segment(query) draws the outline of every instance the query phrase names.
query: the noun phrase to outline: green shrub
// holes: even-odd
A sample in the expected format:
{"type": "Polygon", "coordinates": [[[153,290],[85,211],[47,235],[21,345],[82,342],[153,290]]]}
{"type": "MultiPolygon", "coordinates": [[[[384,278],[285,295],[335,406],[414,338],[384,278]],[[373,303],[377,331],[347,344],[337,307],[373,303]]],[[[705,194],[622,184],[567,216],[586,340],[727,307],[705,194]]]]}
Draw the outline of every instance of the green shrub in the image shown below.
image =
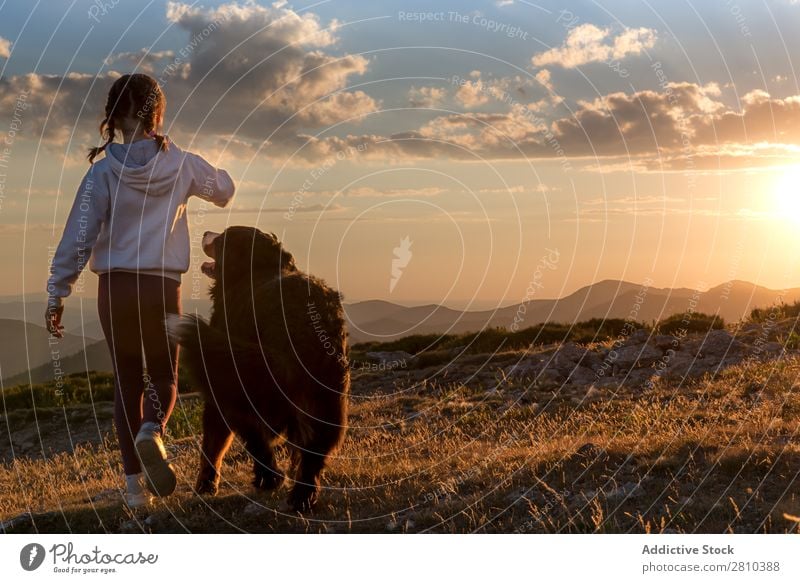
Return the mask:
{"type": "Polygon", "coordinates": [[[113,401],[114,395],[113,375],[90,371],[86,373],[77,373],[65,376],[61,381],[61,386],[55,381],[31,385],[25,384],[7,388],[2,391],[2,398],[6,411],[91,403],[97,401],[113,401]]]}
{"type": "Polygon", "coordinates": [[[502,327],[492,327],[479,332],[439,335],[434,334],[414,335],[383,343],[369,342],[355,344],[352,348],[353,360],[364,360],[368,351],[404,351],[414,355],[425,353],[436,353],[434,360],[440,360],[452,350],[461,349],[467,354],[491,353],[497,351],[523,350],[536,346],[571,341],[582,343],[608,340],[620,336],[625,328],[631,326],[630,322],[619,318],[607,319],[596,318],[572,324],[558,323],[542,323],[515,331],[510,331],[502,327]]]}
{"type": "Polygon", "coordinates": [[[800,314],[800,301],[795,301],[791,304],[785,304],[781,303],[765,308],[756,308],[751,311],[750,316],[750,320],[758,323],[770,320],[779,320],[787,318],[797,318],[800,314]]]}
{"type": "Polygon", "coordinates": [[[659,322],[657,326],[659,333],[679,336],[691,333],[706,333],[710,330],[724,328],[724,321],[719,315],[711,315],[697,312],[690,314],[675,314],[659,322]]]}
{"type": "Polygon", "coordinates": [[[193,436],[198,436],[202,435],[202,417],[203,403],[202,399],[196,398],[179,398],[175,408],[169,420],[168,427],[169,434],[171,438],[176,439],[193,436]]]}

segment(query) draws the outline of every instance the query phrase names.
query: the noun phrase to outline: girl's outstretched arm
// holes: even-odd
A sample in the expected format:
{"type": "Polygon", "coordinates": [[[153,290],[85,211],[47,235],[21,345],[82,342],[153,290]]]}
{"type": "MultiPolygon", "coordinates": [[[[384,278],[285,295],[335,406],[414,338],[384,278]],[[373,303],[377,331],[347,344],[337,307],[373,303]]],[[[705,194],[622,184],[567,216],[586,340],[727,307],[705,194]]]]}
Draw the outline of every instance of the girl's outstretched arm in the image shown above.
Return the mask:
{"type": "Polygon", "coordinates": [[[76,281],[89,260],[92,250],[108,212],[109,198],[105,182],[94,179],[92,166],[83,179],[77,193],[63,231],[62,237],[52,261],[47,287],[48,300],[45,318],[48,330],[57,337],[62,337],[61,316],[63,312],[63,298],[69,296],[76,281]]]}
{"type": "Polygon", "coordinates": [[[215,168],[200,156],[188,153],[186,162],[192,175],[192,182],[190,194],[212,203],[219,207],[225,207],[233,197],[235,192],[235,185],[229,174],[224,170],[215,168]]]}

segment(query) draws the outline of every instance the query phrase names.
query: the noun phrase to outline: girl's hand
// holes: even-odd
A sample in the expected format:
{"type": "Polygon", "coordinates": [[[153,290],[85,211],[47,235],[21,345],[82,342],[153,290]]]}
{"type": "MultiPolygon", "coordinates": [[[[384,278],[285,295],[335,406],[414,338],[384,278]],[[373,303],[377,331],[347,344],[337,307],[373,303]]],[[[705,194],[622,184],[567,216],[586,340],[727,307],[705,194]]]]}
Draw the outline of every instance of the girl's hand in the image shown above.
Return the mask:
{"type": "Polygon", "coordinates": [[[61,325],[61,320],[64,308],[63,304],[62,306],[47,306],[45,316],[47,330],[54,336],[62,339],[63,335],[64,326],[61,325]]]}

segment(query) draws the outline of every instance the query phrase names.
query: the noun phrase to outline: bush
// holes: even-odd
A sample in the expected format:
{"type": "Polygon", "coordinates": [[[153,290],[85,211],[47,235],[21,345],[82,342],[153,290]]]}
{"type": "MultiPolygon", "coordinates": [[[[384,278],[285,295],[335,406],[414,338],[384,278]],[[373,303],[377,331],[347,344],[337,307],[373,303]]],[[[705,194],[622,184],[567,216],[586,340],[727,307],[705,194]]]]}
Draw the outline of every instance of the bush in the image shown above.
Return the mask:
{"type": "Polygon", "coordinates": [[[2,393],[2,397],[6,411],[61,406],[99,401],[113,401],[114,395],[113,375],[90,371],[86,373],[77,373],[65,376],[61,382],[61,387],[55,381],[32,385],[24,384],[4,389],[2,393]]]}
{"type": "Polygon", "coordinates": [[[658,331],[662,334],[669,334],[677,336],[681,336],[690,333],[706,333],[710,330],[724,328],[724,321],[719,315],[711,315],[697,312],[692,314],[675,314],[659,322],[657,326],[658,331]]]}
{"type": "Polygon", "coordinates": [[[630,327],[631,323],[619,318],[607,319],[595,318],[573,324],[557,323],[543,323],[512,332],[502,327],[488,328],[480,332],[442,335],[431,334],[410,336],[384,343],[374,342],[358,343],[353,346],[354,360],[365,358],[365,353],[372,351],[404,351],[414,355],[434,352],[438,354],[436,358],[441,359],[442,354],[455,349],[462,349],[468,354],[489,353],[504,350],[524,350],[536,346],[571,341],[583,343],[603,341],[620,336],[626,327],[630,327]]]}
{"type": "Polygon", "coordinates": [[[765,322],[769,320],[778,320],[792,317],[797,318],[800,314],[800,301],[795,301],[791,304],[779,304],[764,308],[756,308],[751,311],[750,316],[750,320],[754,322],[765,322]]]}

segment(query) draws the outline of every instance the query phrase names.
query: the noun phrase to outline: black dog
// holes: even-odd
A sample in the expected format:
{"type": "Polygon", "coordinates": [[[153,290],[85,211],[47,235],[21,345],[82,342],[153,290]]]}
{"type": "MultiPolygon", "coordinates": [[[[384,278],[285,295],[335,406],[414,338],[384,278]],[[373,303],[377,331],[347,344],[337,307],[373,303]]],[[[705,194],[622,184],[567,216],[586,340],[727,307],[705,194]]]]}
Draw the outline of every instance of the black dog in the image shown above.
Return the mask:
{"type": "Polygon", "coordinates": [[[292,450],[293,486],[288,500],[295,511],[309,511],[318,499],[320,474],[330,454],[339,446],[345,433],[350,380],[347,359],[346,331],[340,295],[320,280],[298,270],[291,254],[284,250],[277,238],[251,227],[230,227],[221,234],[207,232],[202,240],[205,253],[215,261],[204,263],[202,271],[214,279],[210,292],[213,304],[210,322],[189,315],[167,322],[172,335],[183,347],[183,362],[205,397],[201,465],[196,487],[199,493],[217,493],[221,462],[236,433],[254,460],[254,486],[264,489],[279,488],[285,477],[275,463],[272,445],[283,434],[292,450]]]}

